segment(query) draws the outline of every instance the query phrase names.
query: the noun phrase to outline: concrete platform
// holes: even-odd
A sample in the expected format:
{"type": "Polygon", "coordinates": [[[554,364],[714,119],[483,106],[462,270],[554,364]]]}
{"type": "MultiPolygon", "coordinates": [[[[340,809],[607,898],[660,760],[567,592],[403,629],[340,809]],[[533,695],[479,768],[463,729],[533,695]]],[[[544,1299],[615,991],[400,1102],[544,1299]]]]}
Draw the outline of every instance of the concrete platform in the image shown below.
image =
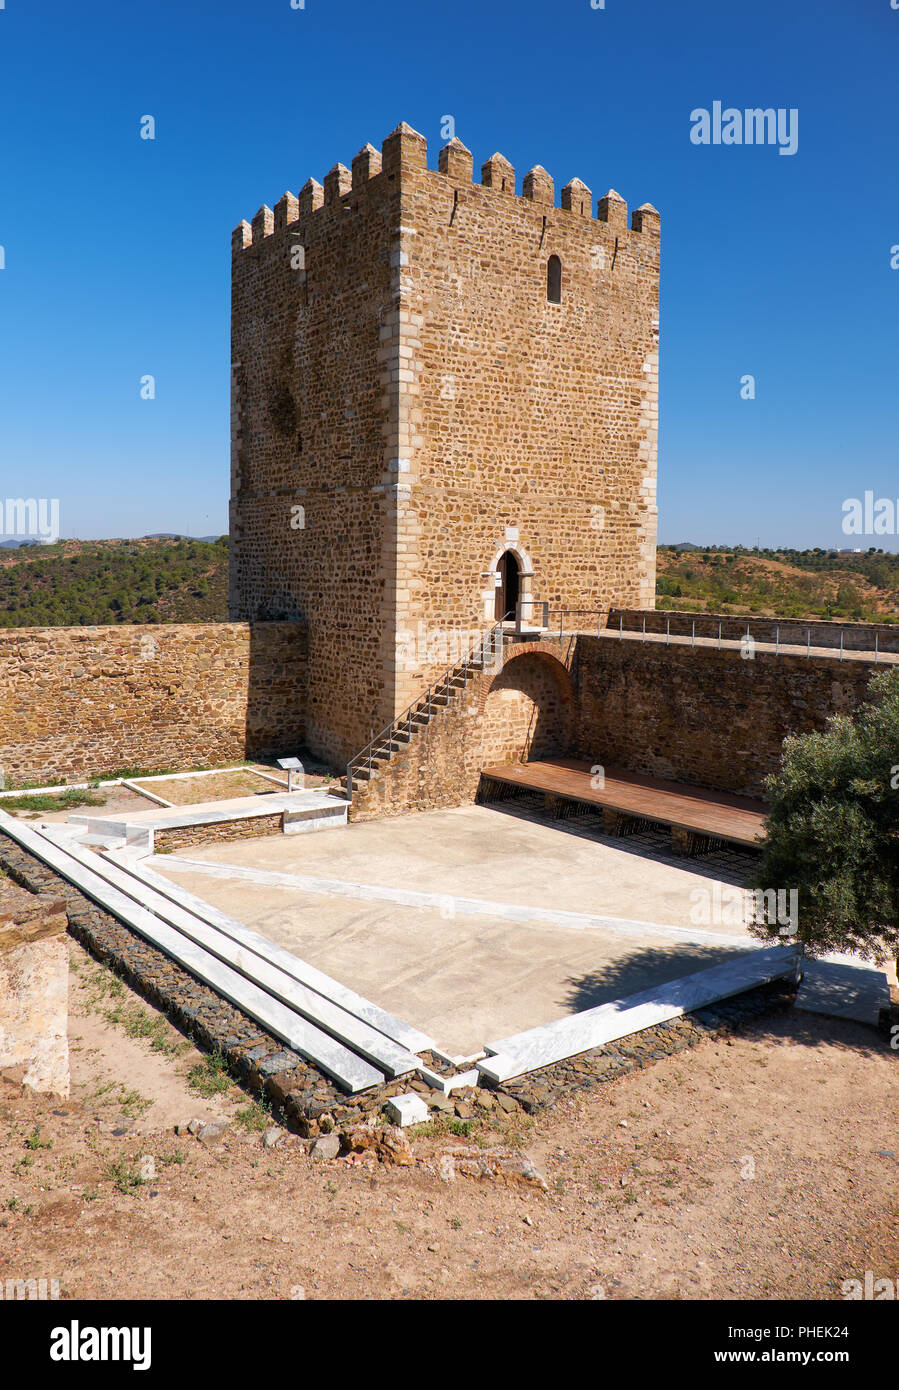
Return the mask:
{"type": "Polygon", "coordinates": [[[642,854],[627,846],[477,806],[350,825],[340,836],[278,837],[194,849],[154,859],[153,869],[425,1031],[453,1055],[479,1052],[489,1037],[505,1037],[738,956],[758,945],[741,927],[695,925],[695,891],[708,895],[716,884],[730,886],[693,861],[642,854]]]}
{"type": "Polygon", "coordinates": [[[75,826],[85,826],[90,834],[134,842],[143,835],[148,838],[158,832],[193,826],[202,826],[283,814],[285,833],[296,833],[347,824],[348,805],[346,801],[318,791],[298,791],[293,793],[276,792],[177,806],[155,807],[117,815],[93,815],[86,813],[72,813],[66,819],[75,826]]]}
{"type": "Polygon", "coordinates": [[[869,963],[844,956],[832,956],[814,960],[806,960],[803,965],[803,978],[796,999],[796,1007],[805,1011],[849,1019],[876,1026],[880,1010],[890,1004],[890,988],[886,972],[869,963]]]}

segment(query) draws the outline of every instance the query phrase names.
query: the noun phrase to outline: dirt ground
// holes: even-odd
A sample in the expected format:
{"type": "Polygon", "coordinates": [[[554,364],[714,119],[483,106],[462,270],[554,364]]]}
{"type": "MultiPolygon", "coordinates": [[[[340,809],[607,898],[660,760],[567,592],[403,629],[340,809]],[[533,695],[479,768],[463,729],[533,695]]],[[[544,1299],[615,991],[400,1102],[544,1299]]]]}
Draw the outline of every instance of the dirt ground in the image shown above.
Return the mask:
{"type": "MultiPolygon", "coordinates": [[[[198,776],[135,781],[135,786],[144,788],[174,805],[188,805],[257,794],[262,795],[274,793],[278,790],[270,777],[278,777],[286,790],[287,783],[286,774],[266,769],[268,776],[262,777],[250,771],[225,771],[198,776]]],[[[147,809],[149,803],[145,801],[142,809],[147,809]]]]}
{"type": "Polygon", "coordinates": [[[843,1278],[898,1277],[899,1057],[876,1033],[858,1025],[794,1013],[765,1022],[731,1040],[708,1042],[532,1120],[520,1114],[482,1123],[463,1139],[443,1120],[414,1142],[417,1163],[403,1168],[347,1159],[311,1162],[304,1141],[285,1133],[272,1148],[262,1142],[271,1117],[203,1059],[178,1033],[72,942],[72,1097],[65,1103],[24,1093],[9,1081],[0,1082],[0,1278],[59,1278],[61,1298],[640,1299],[839,1298],[843,1278]],[[529,1153],[545,1177],[547,1188],[465,1177],[441,1179],[435,1154],[500,1144],[510,1153],[529,1153]],[[214,1146],[174,1132],[175,1123],[221,1115],[231,1126],[214,1146]]]}

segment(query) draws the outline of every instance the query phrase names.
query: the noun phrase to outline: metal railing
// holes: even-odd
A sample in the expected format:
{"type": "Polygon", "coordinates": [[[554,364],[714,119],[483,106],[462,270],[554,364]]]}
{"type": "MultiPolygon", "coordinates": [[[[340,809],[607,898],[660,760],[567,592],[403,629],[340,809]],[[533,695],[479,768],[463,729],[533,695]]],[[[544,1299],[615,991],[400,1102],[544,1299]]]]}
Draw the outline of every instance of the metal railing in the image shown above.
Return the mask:
{"type": "MultiPolygon", "coordinates": [[[[684,626],[689,620],[690,628],[686,633],[671,632],[671,615],[666,615],[664,631],[647,629],[647,614],[641,614],[639,628],[624,628],[624,613],[619,612],[617,631],[619,637],[639,637],[644,641],[664,638],[666,644],[689,640],[691,646],[708,641],[715,642],[719,649],[726,645],[741,646],[748,638],[759,646],[773,647],[775,654],[780,654],[784,647],[805,647],[805,655],[810,658],[813,651],[838,651],[840,661],[846,656],[873,650],[873,661],[878,664],[882,656],[897,655],[881,651],[879,631],[873,632],[873,647],[846,646],[846,629],[841,626],[838,632],[822,634],[816,627],[814,644],[812,640],[813,625],[789,619],[781,623],[774,621],[773,639],[771,633],[772,619],[755,619],[757,626],[764,625],[764,635],[752,636],[752,618],[724,619],[710,614],[706,620],[712,631],[704,635],[697,631],[697,621],[703,626],[704,615],[683,615],[684,626]],[[805,629],[805,642],[792,640],[782,641],[781,628],[787,628],[788,632],[805,629]],[[725,621],[746,629],[737,636],[723,636],[725,621]],[[832,636],[832,642],[821,641],[822,636],[832,636]]],[[[616,632],[615,626],[603,622],[607,610],[552,608],[548,602],[531,599],[521,599],[516,610],[516,633],[520,635],[523,629],[523,610],[526,605],[533,614],[535,608],[541,613],[541,630],[555,633],[558,618],[558,637],[594,630],[600,636],[616,632]],[[571,625],[565,620],[585,616],[596,618],[596,624],[589,627],[571,625]]],[[[857,628],[852,635],[857,639],[857,628]]]]}
{"type": "Polygon", "coordinates": [[[504,623],[500,621],[485,631],[467,654],[458,662],[448,668],[400,714],[394,717],[346,766],[346,796],[351,802],[354,773],[364,768],[371,774],[380,749],[389,753],[393,740],[400,734],[405,734],[410,741],[418,722],[429,722],[433,708],[445,708],[460,677],[466,684],[472,669],[482,670],[489,662],[496,663],[498,650],[500,664],[502,659],[504,623]]]}
{"type": "MultiPolygon", "coordinates": [[[[760,635],[753,635],[751,618],[735,618],[727,620],[710,615],[707,620],[712,632],[697,633],[697,618],[690,616],[690,633],[671,633],[671,616],[666,615],[665,630],[647,631],[646,615],[641,615],[641,627],[637,629],[624,629],[624,615],[619,613],[618,636],[640,637],[644,640],[664,637],[666,643],[689,640],[691,646],[713,641],[719,649],[726,645],[741,646],[748,640],[757,646],[772,647],[776,656],[786,648],[805,648],[805,657],[810,658],[813,652],[838,652],[840,661],[847,655],[860,656],[872,651],[875,664],[879,662],[882,655],[891,655],[887,652],[881,652],[879,631],[873,632],[873,647],[846,646],[846,629],[842,626],[832,634],[815,629],[815,642],[812,642],[812,625],[798,620],[787,619],[783,622],[773,622],[773,638],[771,633],[772,619],[756,619],[756,625],[764,628],[760,635]],[[723,636],[725,620],[744,629],[737,636],[723,636]],[[804,628],[805,641],[795,640],[794,633],[801,634],[804,628]],[[789,635],[785,641],[782,637],[782,628],[787,629],[789,635]],[[821,639],[828,636],[833,638],[829,642],[821,639]]],[[[703,626],[703,615],[699,615],[698,622],[703,626]]],[[[852,635],[857,638],[857,629],[852,635]]]]}

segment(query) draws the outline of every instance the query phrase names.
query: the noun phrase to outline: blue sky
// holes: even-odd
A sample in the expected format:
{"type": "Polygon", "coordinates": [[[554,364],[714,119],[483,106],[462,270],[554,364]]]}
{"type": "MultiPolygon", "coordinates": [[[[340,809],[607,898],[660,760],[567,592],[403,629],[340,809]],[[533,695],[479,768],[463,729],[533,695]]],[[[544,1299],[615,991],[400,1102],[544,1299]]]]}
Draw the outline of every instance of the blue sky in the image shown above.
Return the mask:
{"type": "Polygon", "coordinates": [[[385,136],[403,118],[428,137],[433,168],[446,114],[479,163],[498,149],[523,173],[541,162],[560,186],[576,174],[599,196],[613,186],[633,207],[650,200],[662,212],[660,539],[767,545],[899,544],[895,537],[848,541],[841,532],[841,503],[849,496],[899,496],[899,269],[891,270],[891,247],[899,245],[899,13],[890,0],[756,0],[750,7],[714,0],[557,0],[380,0],[308,0],[295,11],[288,0],[83,0],[6,0],[0,12],[0,246],[0,496],[59,497],[62,535],[89,537],[172,531],[211,534],[227,529],[230,231],[239,219],[385,136]],[[781,156],[776,146],[698,146],[690,142],[690,112],[718,101],[730,106],[799,109],[799,151],[781,156]],[[155,142],[138,138],[145,113],[157,120],[155,142]],[[156,377],[156,400],[140,400],[143,375],[156,377]],[[740,399],[740,380],[756,377],[756,399],[740,399]]]}

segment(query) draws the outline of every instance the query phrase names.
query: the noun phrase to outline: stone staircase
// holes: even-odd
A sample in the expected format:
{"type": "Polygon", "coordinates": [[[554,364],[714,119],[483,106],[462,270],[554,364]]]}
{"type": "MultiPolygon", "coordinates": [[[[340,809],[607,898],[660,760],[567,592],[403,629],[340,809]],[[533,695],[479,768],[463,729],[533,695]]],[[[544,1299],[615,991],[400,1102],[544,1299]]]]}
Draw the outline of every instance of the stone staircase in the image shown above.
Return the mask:
{"type": "Polygon", "coordinates": [[[489,666],[501,665],[504,642],[513,635],[504,631],[503,624],[496,624],[485,632],[469,653],[460,661],[448,669],[419,697],[376,736],[347,766],[344,784],[347,795],[351,800],[353,790],[362,788],[372,781],[401,753],[407,750],[418,734],[430,724],[431,720],[462,694],[472,680],[489,666]]]}

